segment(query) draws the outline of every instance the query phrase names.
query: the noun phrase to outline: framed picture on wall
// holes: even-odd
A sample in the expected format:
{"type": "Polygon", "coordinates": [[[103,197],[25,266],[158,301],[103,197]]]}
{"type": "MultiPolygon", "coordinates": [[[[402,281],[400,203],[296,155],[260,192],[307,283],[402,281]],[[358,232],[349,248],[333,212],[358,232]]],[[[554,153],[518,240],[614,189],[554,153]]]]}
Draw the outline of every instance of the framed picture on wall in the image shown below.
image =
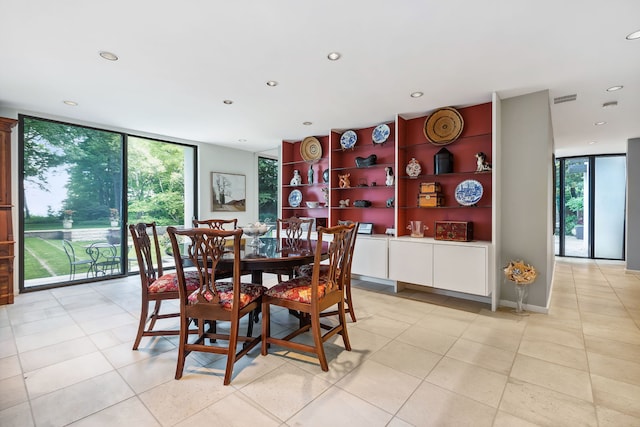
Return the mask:
{"type": "Polygon", "coordinates": [[[211,172],[211,191],[212,211],[218,211],[237,212],[246,210],[246,175],[217,172],[211,172]]]}

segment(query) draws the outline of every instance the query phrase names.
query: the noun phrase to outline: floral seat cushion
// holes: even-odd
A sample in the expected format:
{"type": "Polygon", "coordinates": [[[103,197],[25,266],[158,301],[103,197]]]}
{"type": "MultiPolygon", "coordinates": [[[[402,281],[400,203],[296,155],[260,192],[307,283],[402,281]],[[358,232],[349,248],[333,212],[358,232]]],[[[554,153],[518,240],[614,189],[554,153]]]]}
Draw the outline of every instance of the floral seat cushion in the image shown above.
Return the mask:
{"type": "MultiPolygon", "coordinates": [[[[261,285],[249,283],[241,283],[240,296],[240,310],[263,295],[264,287],[261,285]]],[[[231,310],[233,302],[233,282],[216,282],[215,284],[221,304],[225,310],[231,310]]],[[[196,303],[198,291],[197,290],[189,295],[189,302],[193,304],[196,303]]],[[[204,294],[205,298],[209,301],[213,300],[213,295],[208,290],[204,294]]]]}
{"type": "MultiPolygon", "coordinates": [[[[156,279],[148,288],[149,293],[178,292],[178,281],[176,273],[168,273],[156,279]]],[[[193,291],[199,287],[199,279],[196,271],[185,272],[185,279],[188,291],[193,291]]]]}
{"type": "MultiPolygon", "coordinates": [[[[278,284],[266,290],[265,295],[273,297],[310,304],[311,302],[312,289],[310,276],[300,276],[295,278],[278,284]]],[[[322,282],[322,277],[321,281],[318,285],[318,297],[323,298],[326,293],[326,284],[322,282]]]]}
{"type": "MultiPolygon", "coordinates": [[[[313,264],[309,264],[299,267],[297,271],[298,275],[303,276],[311,276],[313,271],[313,264]]],[[[321,265],[320,268],[320,276],[322,277],[327,275],[329,269],[329,265],[321,265]]]]}

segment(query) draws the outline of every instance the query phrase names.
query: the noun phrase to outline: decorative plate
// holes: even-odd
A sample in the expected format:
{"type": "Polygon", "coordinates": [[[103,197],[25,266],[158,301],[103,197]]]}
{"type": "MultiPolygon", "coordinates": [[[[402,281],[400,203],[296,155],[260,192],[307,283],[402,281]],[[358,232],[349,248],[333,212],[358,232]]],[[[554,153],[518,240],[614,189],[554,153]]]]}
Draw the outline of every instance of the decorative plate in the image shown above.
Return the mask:
{"type": "Polygon", "coordinates": [[[353,148],[355,145],[357,140],[357,136],[355,132],[353,130],[349,130],[345,132],[344,132],[341,137],[340,139],[340,143],[343,150],[353,148]]]}
{"type": "Polygon", "coordinates": [[[456,109],[449,107],[445,107],[437,110],[426,118],[424,128],[424,133],[427,139],[434,145],[446,145],[452,143],[459,137],[462,132],[464,124],[463,118],[456,109]]]}
{"type": "Polygon", "coordinates": [[[407,165],[406,168],[407,175],[413,178],[417,177],[420,175],[421,171],[421,166],[419,162],[414,158],[412,158],[407,165]]]}
{"type": "Polygon", "coordinates": [[[481,183],[476,180],[470,179],[459,183],[455,190],[455,194],[454,195],[457,202],[461,205],[466,206],[470,206],[474,205],[478,203],[482,197],[483,193],[483,187],[481,183]]]}
{"type": "Polygon", "coordinates": [[[302,201],[302,194],[300,190],[294,189],[290,194],[288,198],[288,201],[290,206],[295,208],[299,207],[302,201]]]}
{"type": "Polygon", "coordinates": [[[309,136],[304,139],[301,144],[300,149],[301,156],[304,160],[308,162],[312,162],[317,160],[321,158],[322,154],[322,148],[321,144],[318,139],[312,136],[309,136]]]}
{"type": "Polygon", "coordinates": [[[381,144],[385,142],[388,138],[390,134],[390,129],[388,125],[386,124],[380,124],[374,128],[372,135],[373,143],[376,144],[381,144]]]}

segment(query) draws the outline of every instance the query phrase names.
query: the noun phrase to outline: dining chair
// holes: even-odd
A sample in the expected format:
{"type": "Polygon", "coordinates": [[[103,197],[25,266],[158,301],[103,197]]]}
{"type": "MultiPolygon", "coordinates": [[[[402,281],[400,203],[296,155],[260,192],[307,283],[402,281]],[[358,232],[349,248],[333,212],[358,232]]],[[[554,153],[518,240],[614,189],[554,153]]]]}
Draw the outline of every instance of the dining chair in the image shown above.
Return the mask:
{"type": "Polygon", "coordinates": [[[70,241],[63,239],[62,244],[64,250],[68,258],[70,271],[69,276],[70,274],[69,280],[73,280],[75,278],[76,270],[77,266],[87,265],[87,277],[89,277],[89,273],[93,270],[93,259],[81,259],[76,256],[74,248],[70,241]]]}
{"type": "Polygon", "coordinates": [[[350,225],[339,225],[329,228],[319,227],[315,252],[312,276],[301,276],[279,283],[265,291],[263,298],[262,340],[261,355],[267,355],[269,345],[273,344],[303,352],[315,353],[323,371],[329,371],[323,343],[336,334],[341,334],[346,351],[351,349],[347,329],[344,305],[344,281],[350,242],[357,225],[350,225]],[[272,337],[270,333],[270,308],[274,305],[294,310],[305,316],[308,321],[302,323],[298,329],[281,338],[272,337]],[[321,323],[320,313],[337,305],[338,324],[330,325],[321,323]],[[293,341],[295,337],[310,330],[315,344],[311,345],[293,341]],[[329,261],[327,274],[320,274],[321,262],[326,255],[329,261]],[[323,241],[328,238],[328,252],[323,253],[323,241]],[[324,335],[322,329],[327,329],[324,335]]]}
{"type": "Polygon", "coordinates": [[[176,271],[178,279],[180,300],[180,338],[175,379],[180,379],[183,373],[186,357],[193,351],[227,355],[227,360],[223,384],[230,384],[234,364],[261,341],[261,334],[253,338],[251,327],[253,323],[249,315],[248,322],[249,329],[246,336],[239,335],[240,320],[260,307],[264,289],[261,285],[241,282],[240,260],[241,256],[240,238],[244,232],[240,229],[232,230],[219,230],[204,228],[180,230],[168,226],[167,231],[169,235],[176,260],[176,271]],[[226,247],[228,239],[232,239],[233,255],[233,280],[229,282],[217,281],[217,265],[221,258],[229,255],[226,247]],[[183,255],[194,266],[198,281],[195,291],[189,289],[182,259],[183,255]],[[205,324],[220,321],[229,322],[229,333],[220,333],[210,328],[205,329],[205,324]],[[189,342],[189,326],[192,320],[196,321],[198,328],[198,336],[195,341],[189,342]],[[180,255],[178,237],[186,240],[188,247],[186,254],[180,255]],[[221,346],[220,341],[228,341],[226,346],[221,346]],[[209,338],[209,345],[205,344],[209,338]],[[237,348],[241,342],[241,349],[237,348]]]}
{"type": "MultiPolygon", "coordinates": [[[[308,244],[311,240],[312,227],[314,218],[304,218],[293,217],[284,219],[280,218],[276,219],[276,241],[280,248],[285,248],[295,250],[300,249],[304,244],[308,244]]],[[[265,272],[277,274],[277,281],[282,282],[285,274],[289,280],[294,277],[298,272],[294,269],[273,269],[265,272]]]]}
{"type": "MultiPolygon", "coordinates": [[[[164,274],[158,236],[155,222],[141,223],[128,225],[136,253],[141,281],[141,312],[137,334],[133,346],[133,350],[137,350],[143,336],[180,335],[180,329],[154,329],[157,319],[178,318],[181,314],[177,312],[160,314],[162,300],[179,300],[178,279],[175,272],[164,274]],[[153,310],[149,316],[149,305],[153,300],[155,304],[153,310]]],[[[195,273],[186,274],[187,287],[192,290],[197,289],[198,281],[195,273]]],[[[194,329],[192,333],[198,332],[194,329]]]]}
{"type": "Polygon", "coordinates": [[[235,230],[237,227],[237,222],[238,222],[237,218],[231,219],[209,219],[199,220],[194,218],[192,221],[193,227],[207,226],[212,229],[222,230],[227,229],[231,229],[235,230]]]}
{"type": "MultiPolygon", "coordinates": [[[[358,322],[355,313],[351,291],[351,269],[353,257],[359,226],[359,222],[347,221],[339,221],[339,224],[346,225],[351,224],[355,224],[355,230],[352,234],[351,240],[349,244],[349,251],[347,255],[346,268],[344,278],[345,302],[345,312],[349,314],[353,323],[358,322]]],[[[310,276],[313,270],[313,264],[298,267],[298,274],[310,276]]],[[[333,316],[338,314],[338,310],[332,310],[330,311],[325,311],[320,314],[321,317],[333,316]]],[[[329,265],[322,264],[320,268],[321,275],[326,275],[329,269],[329,265]]]]}

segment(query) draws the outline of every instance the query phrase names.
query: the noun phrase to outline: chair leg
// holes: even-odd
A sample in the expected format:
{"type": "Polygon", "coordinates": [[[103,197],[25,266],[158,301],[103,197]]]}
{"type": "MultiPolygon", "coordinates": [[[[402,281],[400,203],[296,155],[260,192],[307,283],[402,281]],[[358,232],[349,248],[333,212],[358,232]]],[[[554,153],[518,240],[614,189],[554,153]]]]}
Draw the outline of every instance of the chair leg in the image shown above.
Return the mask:
{"type": "Polygon", "coordinates": [[[153,330],[156,321],[158,316],[162,300],[156,300],[154,307],[154,309],[151,315],[151,321],[149,325],[149,330],[153,330]]]}
{"type": "Polygon", "coordinates": [[[355,323],[357,320],[355,315],[354,308],[352,303],[351,288],[351,287],[349,282],[345,288],[346,293],[346,297],[345,299],[348,306],[348,311],[353,322],[355,323]]]}
{"type": "MultiPolygon", "coordinates": [[[[184,365],[186,356],[185,353],[185,349],[187,342],[189,334],[189,320],[181,315],[180,322],[180,339],[175,378],[176,380],[181,378],[183,373],[184,365]]],[[[202,324],[203,322],[199,322],[199,330],[202,324]]]]}
{"type": "Polygon", "coordinates": [[[324,349],[322,337],[322,330],[320,324],[320,320],[319,315],[312,315],[311,326],[313,336],[316,350],[316,353],[318,357],[321,368],[324,372],[328,371],[328,365],[324,349]]]}
{"type": "Polygon", "coordinates": [[[339,321],[342,326],[342,330],[339,335],[342,335],[344,346],[347,351],[351,351],[350,341],[348,336],[346,322],[346,318],[344,306],[344,302],[339,303],[338,310],[339,321]]]}
{"type": "MultiPolygon", "coordinates": [[[[239,330],[239,320],[237,319],[231,322],[230,333],[228,345],[229,345],[227,359],[225,374],[223,382],[223,385],[229,385],[231,381],[231,378],[236,358],[236,350],[238,339],[237,341],[239,330]]],[[[249,318],[249,325],[253,324],[249,318]]]]}
{"type": "Polygon", "coordinates": [[[262,331],[261,354],[266,357],[267,353],[268,345],[267,340],[270,336],[270,308],[268,304],[263,304],[262,313],[262,331]]]}
{"type": "Polygon", "coordinates": [[[147,321],[148,309],[148,301],[143,300],[141,306],[141,311],[139,325],[137,334],[133,346],[133,350],[137,350],[144,332],[145,326],[147,321]]]}

